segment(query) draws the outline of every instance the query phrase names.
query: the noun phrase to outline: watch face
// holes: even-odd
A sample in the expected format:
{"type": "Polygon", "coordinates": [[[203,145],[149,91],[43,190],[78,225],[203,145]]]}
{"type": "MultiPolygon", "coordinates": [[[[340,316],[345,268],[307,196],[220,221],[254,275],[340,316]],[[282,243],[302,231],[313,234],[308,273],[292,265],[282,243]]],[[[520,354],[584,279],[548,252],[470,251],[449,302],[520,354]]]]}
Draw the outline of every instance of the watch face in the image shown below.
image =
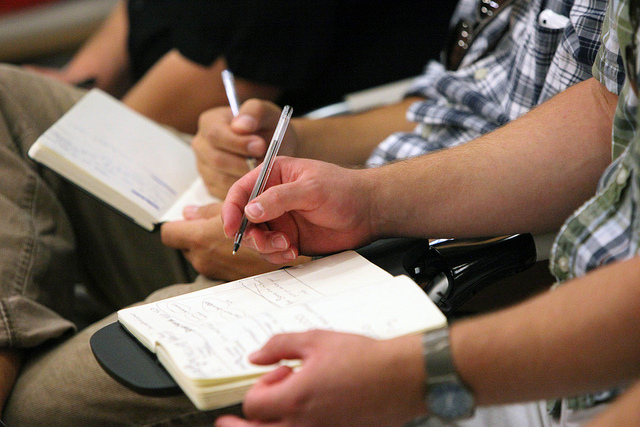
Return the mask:
{"type": "Polygon", "coordinates": [[[474,400],[472,395],[463,385],[451,382],[432,385],[428,394],[427,400],[427,404],[432,413],[444,419],[455,419],[468,417],[472,415],[474,406],[474,400]]]}

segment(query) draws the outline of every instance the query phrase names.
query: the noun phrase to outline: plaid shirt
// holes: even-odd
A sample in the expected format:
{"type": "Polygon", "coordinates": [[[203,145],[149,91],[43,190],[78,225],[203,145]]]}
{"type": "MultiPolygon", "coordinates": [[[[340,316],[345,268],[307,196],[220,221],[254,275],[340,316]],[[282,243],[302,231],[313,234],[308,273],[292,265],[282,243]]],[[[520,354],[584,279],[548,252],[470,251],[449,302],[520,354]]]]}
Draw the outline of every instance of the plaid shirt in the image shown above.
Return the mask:
{"type": "MultiPolygon", "coordinates": [[[[591,77],[591,70],[599,45],[600,32],[607,0],[515,0],[512,4],[499,13],[476,38],[458,70],[454,72],[446,71],[440,63],[433,61],[427,65],[425,73],[416,80],[409,94],[427,98],[410,106],[407,114],[408,120],[418,123],[414,133],[394,133],[379,145],[368,161],[369,166],[376,166],[395,160],[465,143],[499,127],[527,112],[534,106],[548,99],[571,85],[591,77]],[[538,24],[538,16],[543,9],[550,9],[571,19],[566,28],[554,29],[544,28],[538,24]]],[[[479,0],[460,0],[454,19],[465,17],[473,22],[479,0]]]]}
{"type": "Polygon", "coordinates": [[[577,211],[563,226],[552,251],[551,269],[558,279],[564,280],[583,275],[596,267],[635,256],[638,251],[640,232],[640,220],[635,213],[640,199],[640,136],[636,131],[636,118],[638,99],[625,80],[625,72],[621,55],[629,41],[632,33],[628,18],[628,4],[623,0],[612,0],[603,31],[603,43],[593,68],[593,75],[612,92],[620,95],[613,123],[612,144],[613,161],[601,178],[597,194],[577,211]]]}
{"type": "MultiPolygon", "coordinates": [[[[636,130],[638,120],[637,97],[626,80],[622,55],[633,34],[638,46],[638,34],[634,32],[628,18],[628,3],[624,0],[611,0],[602,31],[602,44],[593,68],[593,75],[612,92],[620,95],[613,122],[612,143],[612,162],[601,178],[596,195],[573,214],[563,225],[553,247],[550,262],[551,271],[561,282],[580,276],[597,267],[636,256],[638,252],[640,236],[640,216],[636,213],[640,199],[640,136],[636,130]]],[[[599,393],[568,399],[569,408],[576,409],[589,407],[601,401],[607,401],[616,397],[624,387],[599,393]]]]}
{"type": "Polygon", "coordinates": [[[552,251],[551,270],[561,281],[582,275],[596,267],[635,256],[638,251],[640,236],[640,219],[637,214],[637,208],[640,198],[640,138],[636,131],[638,99],[625,80],[625,72],[620,52],[624,52],[632,33],[628,17],[628,4],[623,0],[612,0],[603,31],[603,43],[593,68],[593,75],[611,91],[620,95],[613,123],[612,144],[613,161],[601,178],[597,194],[568,219],[561,230],[552,251]]]}

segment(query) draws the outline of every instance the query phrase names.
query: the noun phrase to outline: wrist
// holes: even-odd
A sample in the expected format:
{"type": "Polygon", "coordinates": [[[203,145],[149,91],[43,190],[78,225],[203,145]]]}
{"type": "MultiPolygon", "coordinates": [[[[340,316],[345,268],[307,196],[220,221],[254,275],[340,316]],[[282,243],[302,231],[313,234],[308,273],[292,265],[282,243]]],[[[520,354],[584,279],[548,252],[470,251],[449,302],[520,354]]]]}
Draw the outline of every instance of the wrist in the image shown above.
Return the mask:
{"type": "Polygon", "coordinates": [[[403,229],[398,226],[400,217],[397,215],[396,208],[398,199],[396,190],[388,185],[380,185],[380,183],[388,183],[391,178],[386,172],[386,167],[382,167],[366,169],[359,175],[363,182],[364,189],[361,192],[368,202],[369,212],[368,211],[371,236],[374,240],[387,237],[399,237],[398,230],[403,229]]]}
{"type": "Polygon", "coordinates": [[[471,389],[460,377],[453,360],[449,336],[449,328],[445,327],[423,333],[422,338],[422,345],[425,370],[426,374],[425,389],[425,403],[430,414],[447,421],[452,420],[468,418],[473,415],[475,408],[475,397],[471,389]]]}

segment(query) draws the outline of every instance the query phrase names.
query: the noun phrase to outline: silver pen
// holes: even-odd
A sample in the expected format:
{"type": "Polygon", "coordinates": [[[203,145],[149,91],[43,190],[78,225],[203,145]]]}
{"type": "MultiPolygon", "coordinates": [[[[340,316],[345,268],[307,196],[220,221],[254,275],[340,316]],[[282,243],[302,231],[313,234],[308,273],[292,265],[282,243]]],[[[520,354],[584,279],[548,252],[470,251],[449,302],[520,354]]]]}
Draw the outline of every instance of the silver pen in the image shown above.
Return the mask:
{"type": "MultiPolygon", "coordinates": [[[[239,105],[235,83],[234,75],[230,70],[226,69],[221,72],[222,77],[223,85],[234,117],[238,116],[239,112],[239,105]]],[[[250,170],[255,168],[257,163],[255,158],[251,157],[247,157],[246,162],[250,170]]]]}
{"type": "MultiPolygon", "coordinates": [[[[290,106],[285,106],[283,110],[264,159],[261,170],[248,201],[247,204],[264,191],[266,184],[277,154],[291,117],[293,111],[290,106]]],[[[245,214],[243,214],[241,224],[239,229],[235,236],[234,242],[233,255],[238,251],[245,231],[248,224],[248,221],[245,214]]]]}

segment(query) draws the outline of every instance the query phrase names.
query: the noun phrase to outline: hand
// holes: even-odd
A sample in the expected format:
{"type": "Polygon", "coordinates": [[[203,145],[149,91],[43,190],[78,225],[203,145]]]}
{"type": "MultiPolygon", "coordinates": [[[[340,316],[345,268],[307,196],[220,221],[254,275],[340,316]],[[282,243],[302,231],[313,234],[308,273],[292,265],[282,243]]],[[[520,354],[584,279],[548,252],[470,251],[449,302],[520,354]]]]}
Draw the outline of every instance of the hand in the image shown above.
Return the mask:
{"type": "Polygon", "coordinates": [[[244,399],[243,408],[247,421],[234,417],[222,417],[215,422],[217,427],[266,425],[311,426],[327,425],[336,426],[374,425],[379,426],[398,426],[426,412],[423,399],[424,368],[421,353],[420,337],[416,335],[381,341],[356,335],[324,331],[312,331],[274,336],[262,349],[251,355],[251,362],[262,365],[276,363],[283,359],[300,359],[304,366],[296,372],[283,366],[263,376],[249,391],[244,399]]]}
{"type": "MultiPolygon", "coordinates": [[[[198,131],[192,142],[192,146],[196,155],[198,170],[211,194],[221,198],[225,197],[230,186],[248,171],[247,158],[252,157],[258,159],[263,159],[281,113],[280,108],[268,101],[249,100],[242,105],[238,117],[233,117],[230,108],[226,107],[214,108],[202,114],[199,120],[198,131]]],[[[294,129],[291,125],[287,131],[280,152],[282,154],[292,154],[296,138],[294,129]]]]}
{"type": "Polygon", "coordinates": [[[267,190],[248,204],[249,196],[259,173],[257,169],[240,179],[230,190],[223,206],[222,217],[226,236],[232,237],[239,228],[244,208],[248,221],[262,225],[248,227],[243,238],[243,244],[258,250],[266,260],[275,263],[290,262],[300,254],[313,255],[354,248],[369,242],[375,238],[370,216],[372,195],[376,185],[367,180],[366,171],[356,171],[317,161],[278,157],[266,186],[267,190]]]}
{"type": "Polygon", "coordinates": [[[240,251],[236,254],[232,255],[233,246],[231,241],[224,236],[220,216],[221,204],[213,204],[199,208],[191,207],[185,210],[186,221],[176,221],[163,224],[161,229],[162,241],[166,246],[182,250],[184,255],[198,272],[210,278],[229,281],[270,271],[277,267],[264,261],[254,251],[240,251]]]}

